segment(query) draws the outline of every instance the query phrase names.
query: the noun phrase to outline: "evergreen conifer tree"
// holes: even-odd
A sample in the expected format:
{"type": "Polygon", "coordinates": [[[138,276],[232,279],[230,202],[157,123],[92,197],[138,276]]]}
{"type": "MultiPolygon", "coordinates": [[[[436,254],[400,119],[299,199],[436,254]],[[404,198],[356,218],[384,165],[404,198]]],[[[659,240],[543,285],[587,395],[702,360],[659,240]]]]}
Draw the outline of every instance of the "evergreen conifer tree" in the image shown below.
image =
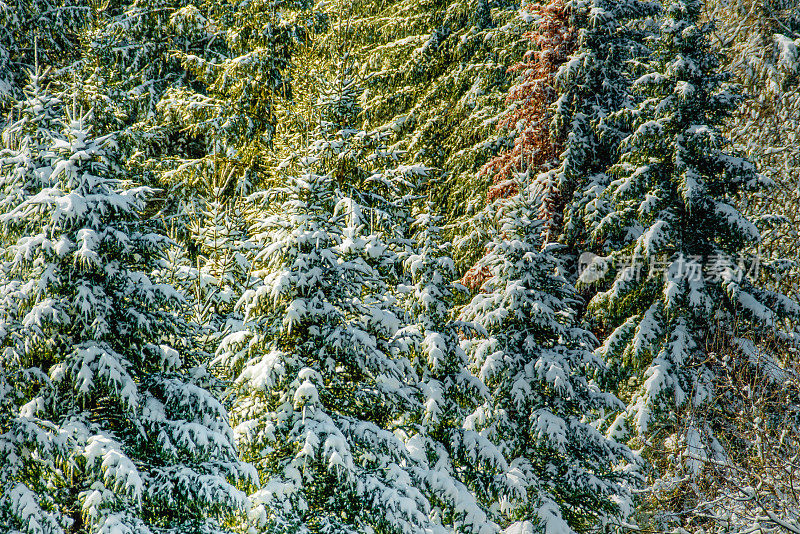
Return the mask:
{"type": "Polygon", "coordinates": [[[758,225],[762,233],[760,248],[764,272],[773,275],[764,281],[774,284],[777,289],[796,298],[800,295],[800,258],[796,244],[800,225],[797,207],[800,185],[800,143],[797,136],[800,129],[800,4],[791,0],[742,1],[734,2],[708,1],[708,9],[718,23],[712,42],[720,47],[723,69],[732,73],[734,81],[742,85],[743,99],[727,124],[726,133],[732,141],[757,167],[762,174],[777,184],[760,196],[744,196],[737,207],[758,225]]]}
{"type": "MultiPolygon", "coordinates": [[[[414,414],[421,412],[416,373],[403,352],[399,334],[402,314],[389,281],[400,276],[400,257],[394,247],[404,243],[392,234],[392,199],[381,201],[374,184],[388,184],[389,190],[414,177],[414,169],[384,167],[391,161],[376,135],[357,129],[349,90],[338,92],[322,87],[320,124],[313,142],[298,157],[296,174],[287,174],[282,183],[251,197],[261,212],[252,229],[254,281],[238,303],[244,314],[243,330],[228,335],[219,346],[217,360],[230,374],[234,404],[232,415],[244,454],[259,467],[263,485],[252,497],[254,504],[251,519],[255,528],[292,532],[417,532],[442,530],[430,516],[430,504],[421,490],[417,463],[401,436],[415,434],[414,414]]],[[[347,79],[334,81],[329,87],[353,88],[347,79]]]]}
{"type": "MultiPolygon", "coordinates": [[[[623,143],[624,156],[614,170],[616,177],[604,195],[613,208],[594,232],[597,240],[612,239],[626,245],[605,261],[612,279],[611,288],[597,295],[590,304],[603,329],[609,332],[599,352],[611,368],[610,378],[621,388],[629,407],[611,430],[621,436],[625,419],[631,423],[629,430],[643,441],[657,467],[657,475],[677,481],[696,476],[708,461],[725,461],[727,453],[718,438],[723,431],[707,409],[717,399],[717,374],[728,372],[717,354],[729,352],[758,376],[765,376],[779,385],[782,374],[778,359],[758,342],[770,338],[779,345],[794,337],[784,320],[797,317],[800,307],[791,299],[758,286],[751,270],[758,258],[746,254],[748,247],[760,240],[756,226],[734,207],[738,195],[758,193],[768,185],[750,162],[730,152],[720,127],[740,98],[726,83],[717,58],[709,43],[710,24],[701,22],[701,0],[677,0],[668,2],[651,70],[634,84],[644,100],[631,114],[635,130],[623,143]]],[[[680,512],[682,503],[667,505],[680,512]]]]}
{"type": "Polygon", "coordinates": [[[571,22],[577,31],[577,48],[568,61],[561,66],[556,76],[557,99],[554,106],[551,134],[555,139],[565,139],[559,165],[545,176],[539,177],[545,198],[546,220],[563,218],[562,236],[559,241],[567,244],[573,255],[587,249],[599,253],[616,247],[615,243],[593,242],[591,231],[608,211],[601,194],[610,181],[608,170],[617,160],[619,143],[627,134],[625,124],[609,120],[609,116],[634,104],[630,86],[636,70],[629,67],[650,53],[644,43],[648,33],[645,20],[658,12],[660,4],[645,0],[592,0],[585,3],[571,3],[571,22]]]}
{"type": "Polygon", "coordinates": [[[526,188],[520,194],[507,201],[501,216],[500,228],[483,260],[491,274],[479,292],[462,311],[462,317],[483,329],[484,334],[465,343],[480,378],[488,387],[491,395],[468,419],[467,424],[495,443],[509,462],[509,484],[501,489],[504,517],[512,532],[570,533],[622,523],[633,510],[629,484],[635,476],[627,471],[624,464],[636,461],[627,446],[607,439],[591,422],[622,407],[616,396],[602,391],[588,378],[603,369],[603,362],[593,355],[594,336],[580,325],[576,316],[578,294],[559,272],[558,246],[551,243],[542,248],[542,222],[529,216],[536,211],[526,188]]]}
{"type": "Polygon", "coordinates": [[[448,253],[449,244],[443,242],[434,206],[430,203],[419,213],[416,222],[418,250],[406,259],[406,268],[411,278],[403,300],[412,322],[403,332],[413,346],[412,359],[420,376],[424,407],[420,432],[409,440],[409,447],[416,452],[421,463],[424,487],[442,522],[459,532],[489,533],[498,531],[499,527],[492,519],[491,504],[498,500],[497,487],[501,485],[508,468],[506,461],[495,445],[475,430],[463,428],[467,417],[488,398],[488,389],[470,371],[469,359],[459,343],[460,337],[472,327],[453,318],[455,302],[466,289],[453,281],[457,276],[456,265],[448,253]]]}
{"type": "Polygon", "coordinates": [[[205,209],[196,216],[192,231],[192,238],[199,248],[195,261],[196,267],[187,278],[189,283],[187,290],[193,292],[193,320],[205,330],[208,347],[213,353],[219,343],[220,337],[240,326],[242,317],[234,306],[246,289],[250,276],[250,262],[248,256],[252,243],[248,241],[248,223],[245,212],[246,200],[238,196],[225,197],[221,188],[213,188],[213,198],[205,204],[205,209]]]}
{"type": "Polygon", "coordinates": [[[253,245],[249,239],[249,222],[246,216],[247,200],[239,196],[228,197],[220,187],[210,186],[211,200],[196,199],[195,203],[203,205],[193,213],[186,213],[190,234],[186,241],[194,247],[190,253],[186,247],[177,243],[167,249],[165,266],[156,273],[160,279],[172,284],[188,298],[188,316],[192,326],[191,332],[196,336],[197,348],[205,353],[204,361],[209,362],[224,336],[241,328],[242,315],[235,305],[248,286],[251,275],[250,251],[253,245]]]}
{"type": "Polygon", "coordinates": [[[38,191],[45,183],[53,155],[50,150],[53,140],[59,136],[61,104],[60,99],[42,87],[46,76],[42,73],[29,71],[29,82],[22,92],[24,99],[18,102],[11,114],[12,121],[3,131],[3,158],[7,169],[3,176],[3,206],[8,209],[38,191]]]}
{"type": "MultiPolygon", "coordinates": [[[[239,462],[225,408],[206,390],[197,385],[189,352],[179,353],[185,326],[178,312],[184,299],[171,287],[153,282],[149,276],[158,265],[166,239],[148,230],[139,217],[149,189],[127,187],[115,173],[112,139],[92,137],[89,130],[90,115],[80,117],[72,112],[63,131],[44,132],[51,142],[32,156],[20,156],[14,127],[3,134],[13,153],[2,160],[4,191],[21,191],[2,207],[3,247],[0,284],[0,420],[0,522],[12,532],[85,533],[224,532],[219,520],[247,506],[246,496],[233,485],[253,478],[252,468],[239,462]]],[[[24,106],[23,116],[33,118],[51,114],[41,102],[56,102],[43,91],[34,92],[24,106]]]]}
{"type": "MultiPolygon", "coordinates": [[[[200,141],[202,147],[199,152],[179,158],[179,165],[173,173],[174,178],[194,184],[210,172],[218,172],[219,160],[239,167],[238,182],[232,184],[233,190],[244,188],[258,178],[262,159],[261,152],[271,147],[277,124],[277,110],[293,97],[289,69],[294,49],[305,37],[304,27],[299,20],[309,7],[308,0],[285,0],[277,1],[258,0],[222,4],[213,18],[199,20],[218,28],[226,46],[225,53],[203,58],[189,50],[176,51],[176,55],[195,78],[194,84],[169,88],[158,107],[168,120],[200,141]]],[[[187,14],[188,7],[175,13],[195,25],[201,13],[187,14]]]]}

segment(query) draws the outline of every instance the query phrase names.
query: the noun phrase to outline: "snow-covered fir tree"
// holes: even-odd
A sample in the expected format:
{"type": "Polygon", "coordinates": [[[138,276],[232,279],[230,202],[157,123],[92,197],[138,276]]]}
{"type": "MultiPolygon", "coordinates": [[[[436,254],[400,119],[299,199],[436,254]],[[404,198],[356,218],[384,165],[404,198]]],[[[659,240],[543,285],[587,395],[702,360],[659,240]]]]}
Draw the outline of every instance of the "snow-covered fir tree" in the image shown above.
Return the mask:
{"type": "Polygon", "coordinates": [[[626,134],[624,125],[608,120],[610,114],[633,105],[631,93],[631,61],[650,55],[644,44],[647,33],[646,19],[658,12],[659,3],[643,0],[592,0],[584,3],[576,2],[570,4],[571,24],[577,29],[577,48],[568,61],[562,65],[556,76],[557,99],[553,111],[552,136],[565,139],[559,165],[538,179],[547,198],[559,199],[550,202],[548,220],[563,217],[563,235],[560,240],[576,253],[586,250],[601,252],[614,244],[591,241],[591,232],[608,209],[601,196],[610,179],[607,170],[617,161],[619,143],[626,134]]]}
{"type": "MultiPolygon", "coordinates": [[[[249,252],[254,244],[248,240],[249,223],[246,216],[247,200],[239,195],[228,196],[222,187],[210,185],[207,189],[212,196],[210,200],[194,199],[193,204],[202,206],[182,215],[187,219],[189,236],[183,238],[188,246],[175,243],[166,250],[166,265],[156,273],[159,279],[169,282],[187,297],[189,314],[198,346],[210,357],[216,350],[222,337],[240,328],[242,316],[235,306],[247,287],[250,276],[250,263],[249,252]]],[[[227,172],[234,173],[236,168],[229,168],[227,172]]],[[[222,181],[226,181],[226,173],[222,173],[222,181]]]]}
{"type": "Polygon", "coordinates": [[[716,375],[727,372],[716,354],[721,350],[749,364],[756,375],[766,375],[779,385],[783,372],[763,341],[778,347],[793,337],[784,320],[797,317],[800,309],[793,300],[758,286],[752,274],[759,258],[745,255],[748,246],[759,241],[758,228],[734,207],[737,195],[758,193],[768,184],[751,163],[728,150],[720,125],[740,99],[728,85],[709,43],[710,24],[701,22],[701,0],[677,0],[668,2],[651,70],[634,84],[644,100],[631,114],[635,130],[623,143],[624,153],[604,198],[614,207],[595,230],[595,240],[611,239],[628,244],[600,262],[608,269],[611,287],[596,296],[590,304],[604,331],[609,332],[599,352],[611,368],[610,379],[621,388],[629,407],[611,430],[621,436],[628,420],[628,431],[641,438],[665,483],[661,490],[674,496],[676,503],[658,506],[681,512],[683,494],[674,486],[697,476],[707,461],[724,461],[727,455],[719,439],[724,431],[720,421],[710,419],[707,407],[717,401],[716,375]]]}
{"type": "MultiPolygon", "coordinates": [[[[402,314],[388,282],[401,268],[387,216],[393,212],[379,201],[371,183],[410,179],[415,170],[387,168],[375,135],[355,128],[348,91],[336,95],[322,87],[320,124],[315,139],[293,164],[287,161],[287,174],[280,185],[251,197],[263,214],[253,224],[253,283],[238,303],[244,314],[243,329],[224,338],[215,360],[231,374],[232,418],[245,457],[256,464],[261,474],[261,489],[252,495],[254,506],[250,516],[253,528],[292,532],[422,532],[438,529],[423,491],[417,461],[402,438],[415,432],[414,414],[422,412],[416,373],[403,351],[399,335],[402,314]]],[[[350,82],[336,82],[331,87],[351,87],[350,82]]]]}
{"type": "Polygon", "coordinates": [[[633,510],[629,484],[636,478],[630,466],[636,461],[627,446],[606,438],[592,422],[622,408],[620,401],[612,394],[601,391],[590,377],[603,369],[604,363],[591,352],[597,339],[576,320],[577,292],[560,273],[558,245],[549,244],[542,248],[542,222],[530,217],[536,213],[536,205],[529,200],[530,191],[524,188],[521,193],[508,201],[501,212],[500,227],[483,260],[491,274],[475,297],[462,311],[462,317],[484,330],[482,335],[465,342],[478,376],[490,389],[489,399],[467,418],[467,428],[473,428],[497,445],[509,463],[508,485],[501,489],[501,506],[508,532],[575,533],[589,528],[600,529],[623,523],[633,510]]]}
{"type": "Polygon", "coordinates": [[[46,83],[46,77],[42,72],[28,71],[29,82],[22,92],[24,100],[18,101],[11,114],[11,122],[3,131],[3,161],[6,167],[3,177],[2,190],[3,198],[0,203],[3,209],[9,209],[35,193],[45,184],[50,168],[51,161],[54,156],[50,150],[54,137],[58,137],[61,127],[61,100],[42,86],[46,83]]]}
{"type": "Polygon", "coordinates": [[[221,191],[217,187],[214,198],[206,204],[206,208],[196,218],[197,225],[193,229],[193,237],[200,249],[196,259],[199,277],[196,285],[195,314],[196,320],[214,332],[222,333],[234,325],[227,325],[228,320],[236,321],[238,316],[232,318],[234,305],[242,295],[250,274],[250,267],[248,259],[247,222],[244,211],[245,200],[238,197],[224,198],[221,191]]]}
{"type": "MultiPolygon", "coordinates": [[[[362,90],[356,77],[354,61],[347,52],[343,58],[333,61],[336,74],[332,81],[322,80],[318,88],[317,106],[320,125],[315,143],[328,138],[333,145],[316,151],[316,163],[334,175],[343,194],[354,201],[355,216],[367,220],[372,233],[380,233],[384,241],[401,259],[411,251],[410,227],[413,221],[409,210],[420,179],[429,170],[421,165],[400,165],[401,153],[386,145],[388,134],[384,131],[367,131],[358,127],[363,110],[359,103],[362,90]]],[[[375,267],[380,268],[390,284],[398,281],[402,270],[402,264],[393,262],[384,263],[378,262],[375,267]]]]}
{"type": "Polygon", "coordinates": [[[470,324],[453,320],[455,301],[465,293],[466,289],[453,281],[458,275],[439,226],[441,218],[435,215],[435,207],[430,202],[418,215],[415,222],[418,250],[405,260],[411,283],[405,288],[403,301],[412,323],[404,329],[405,342],[412,344],[412,360],[420,377],[424,406],[420,432],[409,439],[408,444],[420,460],[425,491],[442,522],[463,533],[498,533],[499,527],[493,520],[491,506],[498,498],[497,489],[508,470],[507,463],[495,445],[474,429],[463,428],[467,416],[488,399],[488,391],[484,384],[470,372],[469,359],[459,343],[461,335],[470,330],[470,324]]]}
{"type": "MultiPolygon", "coordinates": [[[[20,139],[13,127],[5,133],[2,172],[4,193],[14,198],[1,207],[3,247],[0,281],[0,449],[0,523],[11,533],[90,533],[225,532],[221,521],[248,506],[247,496],[234,485],[252,481],[256,473],[238,459],[225,409],[209,392],[196,384],[203,370],[192,366],[191,352],[180,353],[185,326],[178,312],[184,299],[169,286],[152,282],[150,274],[158,265],[167,239],[149,231],[139,216],[150,190],[126,186],[123,177],[114,175],[113,140],[90,135],[90,113],[80,117],[72,111],[62,131],[48,131],[49,146],[19,158],[20,139]],[[41,162],[31,167],[29,158],[41,162]]],[[[42,116],[43,102],[55,102],[40,90],[23,105],[23,117],[42,116]]]]}

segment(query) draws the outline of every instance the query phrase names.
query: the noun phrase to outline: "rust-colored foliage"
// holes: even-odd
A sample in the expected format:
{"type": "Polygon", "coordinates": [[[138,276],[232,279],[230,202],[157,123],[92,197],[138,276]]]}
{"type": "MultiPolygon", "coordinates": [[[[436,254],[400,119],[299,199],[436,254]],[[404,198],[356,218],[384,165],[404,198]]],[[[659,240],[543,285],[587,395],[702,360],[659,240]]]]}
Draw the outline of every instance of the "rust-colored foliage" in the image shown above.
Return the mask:
{"type": "MultiPolygon", "coordinates": [[[[534,18],[535,30],[526,33],[533,45],[520,62],[509,68],[509,72],[521,72],[521,80],[509,90],[507,101],[511,107],[508,113],[499,124],[500,129],[517,131],[513,148],[494,157],[481,168],[480,175],[493,175],[493,184],[487,192],[487,202],[510,197],[517,193],[517,186],[513,179],[515,174],[529,170],[533,176],[553,166],[562,150],[563,140],[551,131],[552,112],[551,107],[559,96],[555,86],[555,76],[560,66],[566,62],[576,45],[577,33],[569,22],[569,14],[564,0],[554,0],[546,4],[531,6],[530,11],[534,18]]],[[[546,240],[554,238],[560,228],[564,203],[557,184],[550,176],[543,175],[540,179],[539,189],[543,195],[540,216],[545,222],[546,240]]],[[[487,268],[476,265],[467,272],[460,282],[474,290],[484,282],[488,275],[487,268]]]]}
{"type": "Polygon", "coordinates": [[[576,32],[569,22],[569,15],[563,0],[555,0],[545,5],[538,5],[531,8],[537,28],[526,35],[534,45],[525,55],[522,61],[509,68],[509,72],[521,72],[522,80],[510,89],[506,101],[513,107],[500,123],[498,128],[519,131],[512,149],[498,155],[484,165],[480,172],[484,175],[493,174],[493,183],[487,196],[489,201],[510,196],[516,193],[512,180],[514,174],[530,169],[543,171],[559,156],[563,139],[557,139],[551,134],[550,123],[552,118],[551,107],[557,97],[554,79],[557,71],[575,49],[576,32]]]}

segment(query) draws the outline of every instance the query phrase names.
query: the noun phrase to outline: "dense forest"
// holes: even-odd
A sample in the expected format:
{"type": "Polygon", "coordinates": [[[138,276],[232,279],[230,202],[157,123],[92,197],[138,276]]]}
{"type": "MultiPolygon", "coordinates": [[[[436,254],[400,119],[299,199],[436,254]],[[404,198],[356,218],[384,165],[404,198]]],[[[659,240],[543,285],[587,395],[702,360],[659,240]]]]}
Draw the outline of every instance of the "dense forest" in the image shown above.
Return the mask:
{"type": "Polygon", "coordinates": [[[800,533],[800,3],[796,0],[138,0],[0,0],[0,532],[12,534],[353,534],[800,533]]]}

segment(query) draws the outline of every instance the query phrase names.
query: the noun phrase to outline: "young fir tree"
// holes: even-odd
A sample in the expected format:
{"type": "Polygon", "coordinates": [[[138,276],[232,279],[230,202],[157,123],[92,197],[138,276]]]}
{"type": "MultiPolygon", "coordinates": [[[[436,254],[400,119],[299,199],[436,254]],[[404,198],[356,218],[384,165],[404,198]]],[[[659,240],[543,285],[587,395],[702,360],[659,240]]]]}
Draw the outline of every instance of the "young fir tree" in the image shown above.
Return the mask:
{"type": "Polygon", "coordinates": [[[465,343],[479,377],[490,389],[490,398],[469,417],[467,423],[497,445],[510,464],[510,478],[517,483],[502,489],[504,519],[510,526],[508,532],[571,533],[623,523],[632,510],[629,483],[634,477],[624,466],[635,461],[630,449],[605,437],[590,421],[622,407],[615,395],[601,391],[588,377],[603,369],[603,362],[591,353],[596,340],[576,319],[577,292],[559,273],[558,244],[542,245],[543,222],[530,218],[537,208],[522,196],[531,194],[525,190],[507,202],[501,213],[500,228],[483,260],[491,274],[475,297],[462,311],[462,317],[483,329],[484,334],[465,343]]]}
{"type": "Polygon", "coordinates": [[[434,215],[435,207],[430,203],[419,214],[415,222],[418,250],[405,260],[411,283],[406,287],[403,301],[412,323],[403,332],[413,347],[412,360],[420,377],[424,406],[421,430],[408,441],[408,445],[417,455],[423,470],[424,489],[441,521],[458,533],[497,533],[500,527],[490,518],[493,513],[490,504],[498,500],[497,487],[504,485],[503,475],[508,471],[507,463],[496,447],[476,430],[463,427],[467,416],[488,399],[488,391],[484,384],[469,371],[469,359],[459,343],[460,337],[471,328],[470,324],[452,319],[455,302],[466,289],[453,281],[457,276],[456,265],[448,253],[449,244],[443,242],[438,224],[441,218],[434,215]]]}
{"type": "Polygon", "coordinates": [[[159,278],[172,284],[187,296],[189,315],[198,346],[210,359],[224,336],[241,328],[242,315],[235,305],[248,286],[251,266],[249,256],[253,243],[248,240],[249,224],[246,216],[247,200],[239,196],[228,197],[221,187],[207,186],[212,195],[211,200],[194,200],[203,207],[183,215],[189,222],[189,243],[195,248],[190,254],[183,245],[174,244],[166,250],[166,265],[156,273],[159,278]]]}
{"type": "Polygon", "coordinates": [[[53,136],[59,132],[61,125],[60,119],[61,103],[59,98],[43,88],[45,73],[29,71],[29,82],[22,92],[24,99],[16,105],[11,114],[11,121],[3,131],[3,160],[8,169],[3,176],[3,198],[0,202],[1,209],[11,209],[29,196],[33,195],[45,184],[53,155],[49,150],[53,141],[53,136]]]}
{"type": "Polygon", "coordinates": [[[220,336],[239,327],[242,317],[235,309],[235,304],[244,292],[250,277],[250,262],[247,256],[252,245],[248,240],[248,226],[246,216],[246,200],[237,196],[226,198],[221,188],[217,187],[212,190],[214,195],[201,213],[196,214],[195,223],[192,227],[192,239],[198,246],[198,252],[195,260],[196,268],[190,289],[195,293],[193,317],[195,321],[205,329],[208,335],[209,348],[213,352],[218,345],[220,336]]]}
{"type": "MultiPolygon", "coordinates": [[[[612,368],[611,377],[624,393],[629,407],[611,430],[621,432],[626,419],[634,435],[641,436],[648,452],[661,454],[654,458],[659,475],[678,481],[696,476],[706,461],[725,461],[726,453],[718,440],[723,431],[707,413],[717,397],[716,374],[727,372],[716,354],[721,349],[749,364],[754,372],[779,381],[781,373],[770,354],[744,336],[774,336],[779,343],[788,336],[781,329],[784,318],[797,317],[800,307],[787,297],[758,287],[747,271],[755,258],[742,257],[747,246],[759,240],[758,229],[734,207],[737,195],[758,193],[767,184],[750,162],[729,152],[719,127],[740,99],[727,85],[709,43],[710,24],[700,22],[702,2],[698,0],[669,1],[651,70],[634,84],[644,101],[631,113],[635,130],[623,143],[624,154],[605,196],[614,208],[594,232],[597,239],[613,238],[628,244],[614,255],[618,268],[609,270],[614,279],[610,289],[596,296],[590,304],[603,329],[609,333],[599,353],[612,368]]],[[[679,502],[664,506],[681,510],[679,502]]]]}
{"type": "MultiPolygon", "coordinates": [[[[401,437],[414,429],[413,414],[421,412],[416,376],[398,338],[402,314],[387,282],[401,270],[386,214],[392,214],[387,202],[379,202],[372,184],[408,180],[407,171],[388,167],[377,137],[356,127],[349,90],[335,98],[335,92],[323,90],[320,101],[322,120],[311,145],[299,155],[298,173],[285,176],[282,184],[251,197],[264,214],[254,224],[253,285],[238,302],[244,314],[244,329],[226,336],[219,347],[217,361],[230,373],[234,403],[232,415],[244,454],[260,468],[262,488],[252,496],[254,507],[250,517],[254,527],[282,532],[388,532],[415,533],[437,528],[423,492],[416,461],[401,437]]],[[[345,81],[331,85],[347,88],[352,85],[345,81]]]]}
{"type": "MultiPolygon", "coordinates": [[[[71,117],[63,132],[46,132],[51,144],[34,155],[40,163],[31,168],[28,155],[20,156],[14,128],[3,137],[10,146],[1,164],[5,192],[24,192],[2,208],[3,248],[0,284],[0,421],[0,523],[16,533],[158,532],[223,532],[219,519],[247,506],[247,497],[232,484],[252,478],[252,468],[239,462],[224,407],[206,390],[195,384],[189,364],[178,351],[185,326],[177,312],[184,299],[169,286],[153,283],[149,275],[158,264],[166,239],[145,229],[139,215],[149,191],[145,188],[127,188],[114,176],[111,139],[91,137],[86,117],[71,117]]],[[[42,102],[53,101],[44,92],[25,103],[23,117],[42,117],[42,102]]]]}

